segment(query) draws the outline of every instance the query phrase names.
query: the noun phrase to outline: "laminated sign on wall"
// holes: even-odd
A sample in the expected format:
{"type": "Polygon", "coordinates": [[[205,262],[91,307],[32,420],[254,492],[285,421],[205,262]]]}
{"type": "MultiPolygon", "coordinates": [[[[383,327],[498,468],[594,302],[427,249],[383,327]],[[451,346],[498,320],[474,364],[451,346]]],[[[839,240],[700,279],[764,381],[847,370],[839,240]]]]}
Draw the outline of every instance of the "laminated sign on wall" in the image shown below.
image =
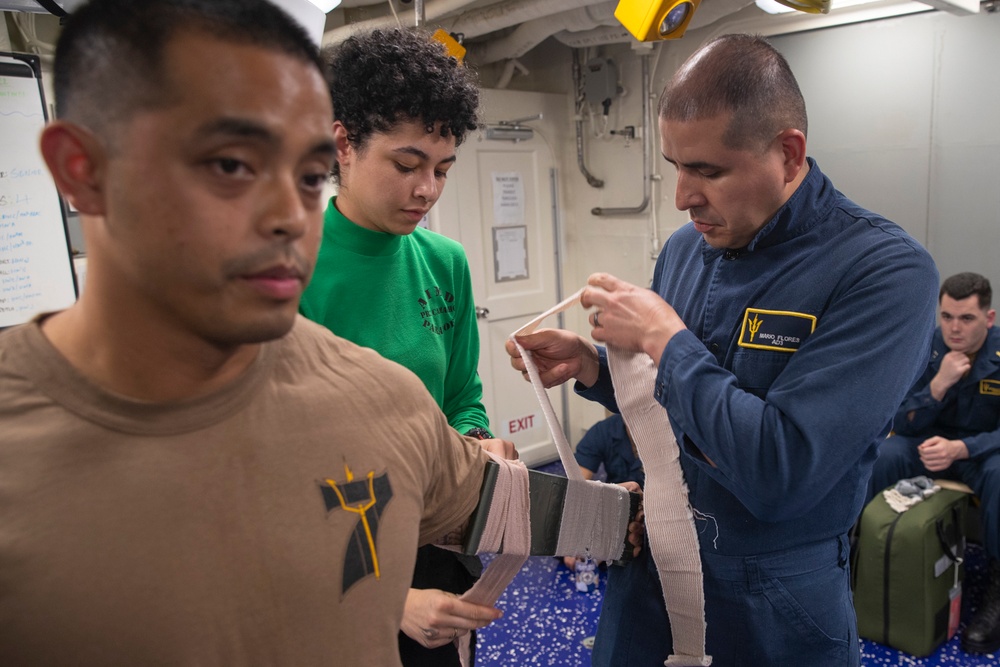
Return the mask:
{"type": "Polygon", "coordinates": [[[492,172],[494,225],[492,231],[494,258],[494,281],[499,282],[524,279],[529,277],[527,257],[527,227],[525,221],[525,197],[522,176],[519,172],[492,172]]]}
{"type": "Polygon", "coordinates": [[[26,322],[40,312],[66,308],[75,301],[77,293],[64,214],[60,198],[38,149],[39,135],[46,121],[38,58],[31,55],[0,53],[0,146],[4,146],[0,153],[0,328],[26,322]]]}

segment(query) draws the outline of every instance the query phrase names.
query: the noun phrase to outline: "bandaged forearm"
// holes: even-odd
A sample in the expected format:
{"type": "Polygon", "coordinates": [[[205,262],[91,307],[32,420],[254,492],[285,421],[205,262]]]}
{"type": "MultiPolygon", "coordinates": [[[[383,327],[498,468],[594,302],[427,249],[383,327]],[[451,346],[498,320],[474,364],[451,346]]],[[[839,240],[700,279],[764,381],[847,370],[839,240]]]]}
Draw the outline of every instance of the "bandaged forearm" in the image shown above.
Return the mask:
{"type": "MultiPolygon", "coordinates": [[[[482,534],[471,553],[502,552],[463,599],[492,606],[529,554],[539,553],[531,545],[548,535],[550,524],[555,525],[558,536],[551,555],[589,556],[601,560],[615,560],[623,554],[628,523],[635,505],[625,488],[584,480],[537,372],[530,353],[518,344],[517,335],[531,333],[544,318],[579,302],[580,291],[524,326],[510,337],[521,355],[569,480],[542,503],[533,495],[524,507],[510,503],[512,495],[520,500],[529,497],[530,475],[519,463],[497,460],[498,475],[491,486],[488,472],[478,515],[489,497],[489,511],[482,534]],[[527,515],[541,516],[541,527],[535,528],[527,515]],[[516,475],[517,491],[509,480],[516,475]]],[[[661,580],[672,633],[673,649],[665,664],[680,667],[711,665],[712,658],[705,654],[705,618],[700,553],[677,447],[666,412],[654,401],[652,389],[656,370],[648,356],[609,349],[609,363],[619,408],[631,432],[646,471],[649,546],[661,580]]],[[[459,651],[463,666],[470,664],[467,635],[459,639],[459,651]]]]}
{"type": "Polygon", "coordinates": [[[630,515],[630,493],[621,486],[588,480],[569,480],[562,509],[558,540],[554,555],[591,557],[596,560],[618,560],[622,558],[630,515]]]}
{"type": "Polygon", "coordinates": [[[589,556],[597,560],[622,560],[631,557],[626,541],[629,522],[633,520],[639,507],[640,496],[620,486],[580,479],[575,480],[534,470],[527,470],[529,503],[525,509],[516,508],[508,496],[514,488],[505,480],[511,473],[515,481],[524,474],[518,462],[505,461],[495,457],[488,463],[479,505],[472,518],[463,543],[463,551],[468,554],[513,553],[510,541],[504,537],[519,522],[524,523],[529,531],[527,556],[589,556]]]}

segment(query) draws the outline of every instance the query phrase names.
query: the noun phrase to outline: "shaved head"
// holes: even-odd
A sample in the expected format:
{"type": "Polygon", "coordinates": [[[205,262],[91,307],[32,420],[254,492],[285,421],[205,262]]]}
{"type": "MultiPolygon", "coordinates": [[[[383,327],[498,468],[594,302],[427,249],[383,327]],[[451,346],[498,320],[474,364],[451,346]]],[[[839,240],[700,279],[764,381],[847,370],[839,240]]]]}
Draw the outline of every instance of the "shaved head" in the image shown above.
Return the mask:
{"type": "Polygon", "coordinates": [[[762,37],[743,34],[732,34],[719,37],[705,44],[689,57],[669,81],[659,101],[658,114],[660,118],[675,121],[703,120],[726,114],[732,114],[732,119],[723,139],[728,147],[746,149],[764,149],[781,131],[792,128],[807,133],[807,119],[804,100],[787,61],[762,37]]]}

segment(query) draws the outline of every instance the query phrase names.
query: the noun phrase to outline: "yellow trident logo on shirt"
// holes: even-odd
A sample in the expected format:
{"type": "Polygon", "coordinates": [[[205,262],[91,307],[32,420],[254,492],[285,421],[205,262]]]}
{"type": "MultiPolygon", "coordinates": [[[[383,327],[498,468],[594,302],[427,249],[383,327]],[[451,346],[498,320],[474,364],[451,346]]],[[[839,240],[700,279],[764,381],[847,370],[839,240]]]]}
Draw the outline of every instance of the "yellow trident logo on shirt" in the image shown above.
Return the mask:
{"type": "Polygon", "coordinates": [[[376,477],[374,471],[369,472],[364,479],[356,480],[352,471],[345,464],[346,482],[339,482],[327,478],[320,486],[328,512],[338,508],[356,515],[358,519],[344,557],[343,589],[345,593],[351,586],[370,574],[380,579],[380,568],[377,550],[377,535],[382,513],[393,495],[387,472],[376,477]]]}
{"type": "Polygon", "coordinates": [[[750,333],[750,341],[752,342],[756,334],[763,322],[763,320],[759,318],[755,312],[754,319],[748,321],[750,333]]]}

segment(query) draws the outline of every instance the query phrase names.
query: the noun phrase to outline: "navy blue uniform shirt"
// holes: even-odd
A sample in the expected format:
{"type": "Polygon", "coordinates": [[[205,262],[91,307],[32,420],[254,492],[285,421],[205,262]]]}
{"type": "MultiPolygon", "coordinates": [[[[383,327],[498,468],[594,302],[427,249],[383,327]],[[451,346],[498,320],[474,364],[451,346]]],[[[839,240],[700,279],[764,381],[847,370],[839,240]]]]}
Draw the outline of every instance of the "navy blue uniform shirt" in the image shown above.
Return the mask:
{"type": "Polygon", "coordinates": [[[897,412],[893,427],[899,435],[929,437],[937,435],[953,440],[962,440],[966,445],[971,459],[1000,450],[1000,331],[995,326],[988,329],[988,334],[968,374],[948,389],[941,401],[936,401],[930,394],[930,383],[940,369],[942,358],[950,351],[944,342],[940,328],[936,330],[933,340],[930,360],[924,373],[908,394],[897,412]]]}
{"type": "Polygon", "coordinates": [[[627,481],[636,481],[640,486],[644,486],[644,474],[641,462],[634,451],[621,415],[612,415],[591,427],[577,445],[575,452],[575,459],[579,465],[595,473],[602,463],[605,468],[608,483],[619,483],[627,481]]]}
{"type": "MultiPolygon", "coordinates": [[[[718,536],[702,534],[701,549],[739,556],[773,552],[845,534],[861,511],[878,444],[887,434],[899,404],[924,367],[936,314],[938,274],[930,255],[897,225],[855,204],[837,191],[810,157],[810,171],[798,189],[743,250],[712,249],[690,223],[672,235],[658,258],[652,288],[674,307],[688,328],[672,338],[661,355],[654,398],[666,408],[678,441],[692,508],[716,520],[718,536]]],[[[603,349],[601,375],[593,388],[577,390],[617,412],[603,349]]]]}

